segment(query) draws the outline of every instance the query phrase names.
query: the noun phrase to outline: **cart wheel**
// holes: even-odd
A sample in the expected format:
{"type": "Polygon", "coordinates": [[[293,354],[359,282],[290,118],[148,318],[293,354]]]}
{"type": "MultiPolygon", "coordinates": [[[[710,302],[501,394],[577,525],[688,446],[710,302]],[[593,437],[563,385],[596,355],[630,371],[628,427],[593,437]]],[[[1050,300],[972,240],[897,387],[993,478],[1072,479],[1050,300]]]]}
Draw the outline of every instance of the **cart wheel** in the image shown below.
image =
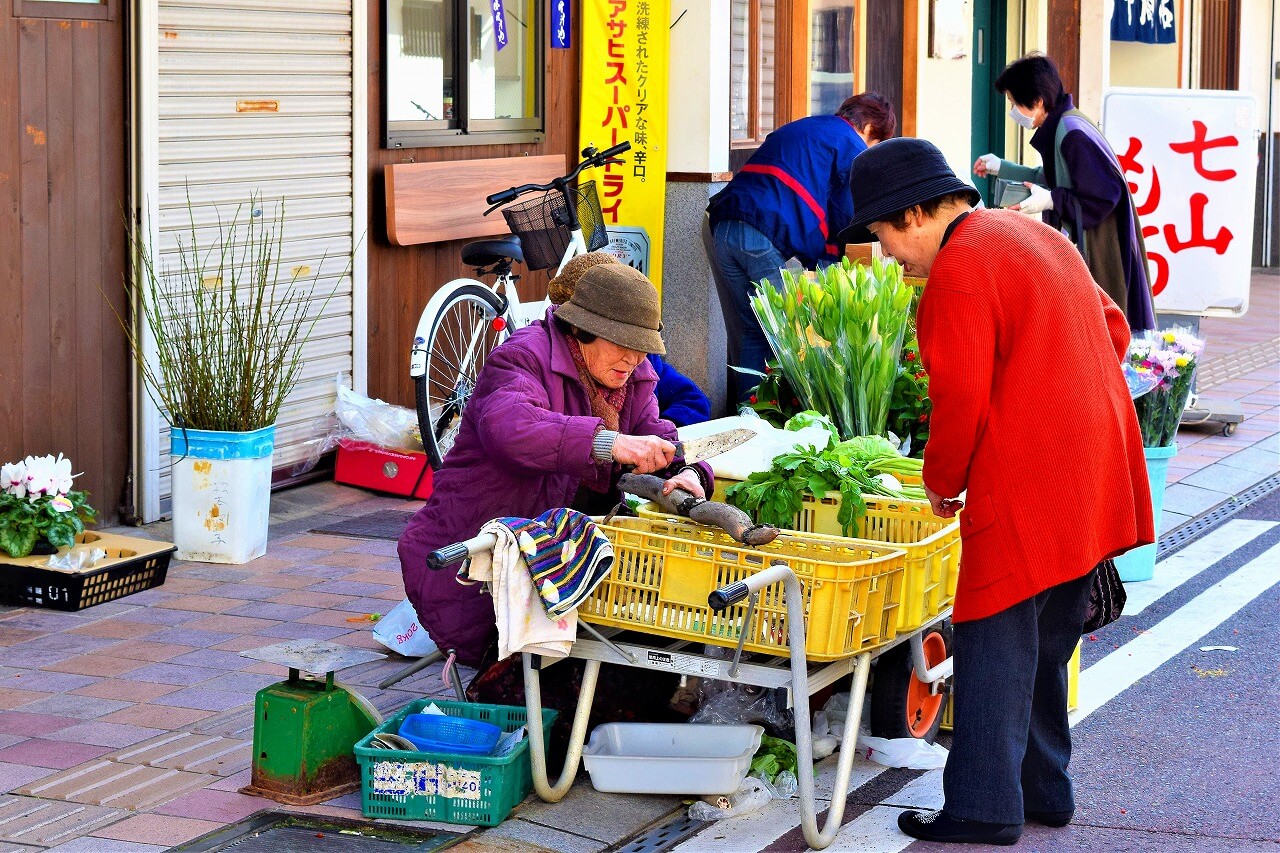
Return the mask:
{"type": "MultiPolygon", "coordinates": [[[[914,737],[933,743],[941,724],[946,698],[946,693],[931,694],[928,685],[916,678],[913,670],[909,645],[902,644],[887,652],[876,661],[874,681],[870,696],[870,725],[873,736],[888,738],[914,737]]],[[[950,646],[948,629],[932,628],[923,636],[924,655],[929,668],[939,664],[948,656],[950,646]]]]}
{"type": "Polygon", "coordinates": [[[1221,434],[1228,437],[1232,435],[1236,432],[1237,427],[1237,423],[1227,423],[1222,427],[1221,434]]]}

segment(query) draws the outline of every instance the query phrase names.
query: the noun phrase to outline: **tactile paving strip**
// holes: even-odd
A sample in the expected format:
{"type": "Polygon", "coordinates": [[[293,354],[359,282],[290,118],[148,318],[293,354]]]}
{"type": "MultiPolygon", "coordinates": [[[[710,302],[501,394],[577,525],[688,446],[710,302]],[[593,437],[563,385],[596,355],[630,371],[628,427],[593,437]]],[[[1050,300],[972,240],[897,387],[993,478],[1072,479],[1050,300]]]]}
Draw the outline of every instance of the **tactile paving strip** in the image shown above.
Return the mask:
{"type": "Polygon", "coordinates": [[[247,741],[251,740],[254,725],[255,709],[253,705],[233,709],[197,722],[186,727],[188,731],[203,735],[215,735],[242,739],[247,741]]]}
{"type": "Polygon", "coordinates": [[[121,763],[102,759],[98,759],[17,788],[15,793],[68,803],[81,803],[135,811],[164,803],[190,791],[201,788],[214,781],[215,777],[163,768],[121,763]]]}
{"type": "Polygon", "coordinates": [[[250,741],[186,732],[173,732],[156,737],[106,755],[102,759],[133,765],[143,765],[220,776],[229,776],[251,767],[252,747],[250,741]]]}
{"type": "MultiPolygon", "coordinates": [[[[124,816],[124,812],[111,808],[18,796],[0,796],[0,841],[49,847],[61,844],[118,820],[124,816]]],[[[4,844],[0,844],[0,850],[7,850],[4,844]]]]}
{"type": "Polygon", "coordinates": [[[1203,391],[1263,368],[1280,360],[1280,337],[1272,340],[1259,343],[1240,351],[1208,359],[1197,369],[1196,385],[1198,391],[1203,391]]]}

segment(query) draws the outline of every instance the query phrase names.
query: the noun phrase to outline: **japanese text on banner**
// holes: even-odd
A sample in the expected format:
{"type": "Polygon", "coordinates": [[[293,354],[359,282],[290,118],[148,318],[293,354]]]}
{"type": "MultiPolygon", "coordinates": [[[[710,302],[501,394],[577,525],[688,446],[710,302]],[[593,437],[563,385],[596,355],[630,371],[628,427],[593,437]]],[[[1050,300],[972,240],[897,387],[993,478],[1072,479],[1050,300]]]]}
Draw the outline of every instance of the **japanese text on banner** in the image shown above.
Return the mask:
{"type": "Polygon", "coordinates": [[[625,163],[609,165],[595,174],[606,228],[642,232],[649,249],[647,258],[633,256],[628,259],[660,288],[666,169],[669,0],[584,0],[582,8],[582,85],[580,138],[581,148],[591,144],[602,150],[628,140],[633,148],[621,156],[625,163]]]}
{"type": "Polygon", "coordinates": [[[1157,310],[1175,313],[1243,313],[1247,305],[1252,238],[1256,159],[1256,144],[1252,134],[1257,108],[1250,96],[1217,92],[1211,101],[1201,93],[1150,95],[1132,90],[1114,90],[1105,103],[1106,134],[1117,156],[1133,198],[1147,252],[1152,290],[1157,310]]]}

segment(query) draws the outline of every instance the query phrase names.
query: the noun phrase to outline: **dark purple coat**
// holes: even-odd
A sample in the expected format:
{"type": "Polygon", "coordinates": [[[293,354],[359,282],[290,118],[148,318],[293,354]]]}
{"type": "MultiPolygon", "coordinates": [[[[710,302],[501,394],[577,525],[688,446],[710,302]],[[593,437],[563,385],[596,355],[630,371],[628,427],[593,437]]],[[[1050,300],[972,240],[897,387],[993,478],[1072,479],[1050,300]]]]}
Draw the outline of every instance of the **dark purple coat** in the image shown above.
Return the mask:
{"type": "MultiPolygon", "coordinates": [[[[546,318],[520,330],[491,354],[479,375],[474,392],[465,409],[459,433],[440,470],[434,473],[432,497],[412,518],[398,545],[406,591],[423,625],[442,650],[455,649],[461,662],[475,666],[496,636],[492,599],[479,585],[459,585],[454,568],[433,572],[426,568],[425,557],[431,550],[473,537],[488,520],[504,516],[532,518],[552,508],[571,506],[583,479],[595,478],[603,465],[591,458],[591,442],[602,421],[593,415],[566,340],[551,320],[552,308],[546,318]]],[[[647,360],[641,361],[629,380],[626,401],[620,413],[619,432],[676,439],[675,426],[659,417],[655,386],[658,378],[647,360]]],[[[699,463],[708,479],[712,476],[709,466],[699,463]]]]}

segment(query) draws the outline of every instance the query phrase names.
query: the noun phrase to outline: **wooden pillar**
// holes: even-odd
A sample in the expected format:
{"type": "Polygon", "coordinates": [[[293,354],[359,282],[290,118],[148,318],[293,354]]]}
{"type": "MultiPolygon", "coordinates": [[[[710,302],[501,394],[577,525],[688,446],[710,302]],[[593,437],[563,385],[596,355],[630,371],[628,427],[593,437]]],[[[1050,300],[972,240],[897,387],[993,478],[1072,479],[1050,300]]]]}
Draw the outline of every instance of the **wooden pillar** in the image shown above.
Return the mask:
{"type": "Polygon", "coordinates": [[[1054,59],[1060,69],[1060,73],[1066,92],[1075,94],[1079,92],[1080,69],[1080,26],[1081,0],[1048,0],[1048,55],[1054,59]]]}

